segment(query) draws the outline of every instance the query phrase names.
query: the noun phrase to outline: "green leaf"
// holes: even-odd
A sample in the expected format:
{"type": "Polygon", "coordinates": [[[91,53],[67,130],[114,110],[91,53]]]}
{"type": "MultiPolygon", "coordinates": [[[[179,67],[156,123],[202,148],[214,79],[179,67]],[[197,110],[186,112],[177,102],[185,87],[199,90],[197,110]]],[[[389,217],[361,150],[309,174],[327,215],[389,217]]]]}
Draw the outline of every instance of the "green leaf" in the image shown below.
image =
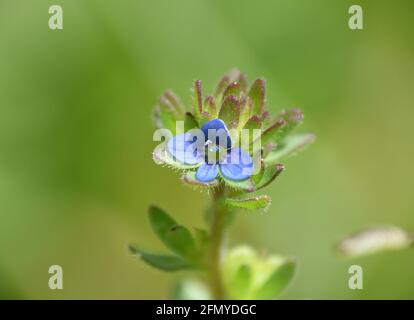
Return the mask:
{"type": "Polygon", "coordinates": [[[240,111],[239,102],[237,97],[233,95],[230,95],[225,98],[221,107],[219,114],[219,118],[223,120],[227,125],[230,128],[236,127],[239,119],[240,111]]]}
{"type": "Polygon", "coordinates": [[[258,172],[251,177],[251,179],[255,186],[257,187],[259,184],[264,175],[265,170],[266,166],[265,165],[264,160],[262,157],[260,160],[260,168],[258,172]]]}
{"type": "Polygon", "coordinates": [[[342,255],[349,257],[355,257],[378,253],[384,251],[393,251],[406,249],[414,245],[414,234],[411,234],[397,227],[391,226],[383,226],[379,227],[373,227],[360,232],[345,238],[338,244],[337,249],[342,255]]]}
{"type": "Polygon", "coordinates": [[[198,128],[199,126],[197,121],[194,116],[191,112],[187,112],[186,114],[185,112],[184,123],[184,131],[186,132],[192,129],[198,128]]]}
{"type": "Polygon", "coordinates": [[[303,119],[303,112],[299,109],[292,109],[282,112],[272,123],[272,124],[263,131],[261,137],[261,144],[263,145],[267,144],[270,140],[277,142],[282,141],[287,135],[289,133],[301,123],[303,119]]]}
{"type": "Polygon", "coordinates": [[[208,231],[204,229],[196,228],[195,231],[195,240],[197,245],[200,250],[201,251],[202,251],[208,247],[210,241],[209,237],[209,233],[208,231]]]}
{"type": "Polygon", "coordinates": [[[239,97],[239,96],[241,92],[241,88],[240,83],[236,82],[233,82],[229,84],[225,90],[223,95],[223,99],[224,99],[228,96],[233,95],[237,97],[239,97]]]}
{"type": "Polygon", "coordinates": [[[275,122],[262,132],[262,134],[260,138],[261,140],[261,144],[264,145],[270,141],[275,135],[276,137],[276,133],[283,128],[286,124],[285,120],[283,119],[277,119],[275,122]]]}
{"type": "Polygon", "coordinates": [[[302,123],[303,119],[303,113],[300,109],[296,108],[285,111],[283,111],[278,117],[279,120],[284,122],[284,125],[276,132],[275,141],[278,142],[283,140],[288,134],[302,123]]]}
{"type": "Polygon", "coordinates": [[[232,289],[233,292],[237,292],[237,296],[241,299],[247,295],[248,293],[249,287],[252,280],[252,271],[250,266],[246,264],[242,264],[236,271],[234,275],[230,281],[229,285],[232,289]]]}
{"type": "Polygon", "coordinates": [[[263,256],[256,253],[251,247],[245,246],[240,246],[230,250],[225,260],[223,269],[225,286],[230,299],[272,299],[278,296],[286,287],[292,279],[295,271],[295,261],[276,255],[263,256]]]}
{"type": "Polygon", "coordinates": [[[194,239],[192,235],[188,229],[181,225],[176,225],[168,230],[164,237],[165,244],[168,248],[176,253],[181,256],[192,260],[196,258],[195,253],[196,255],[196,247],[194,239]]]}
{"type": "Polygon", "coordinates": [[[157,105],[154,109],[153,114],[153,118],[156,126],[160,129],[167,129],[171,131],[174,135],[176,132],[176,121],[180,120],[180,119],[178,115],[175,111],[167,109],[164,108],[159,105],[157,105]]]}
{"type": "Polygon", "coordinates": [[[251,210],[258,209],[267,209],[271,202],[271,198],[269,196],[265,195],[260,195],[262,196],[257,196],[252,198],[240,199],[234,199],[228,198],[225,200],[227,205],[237,208],[247,209],[251,210]]]}
{"type": "Polygon", "coordinates": [[[262,177],[261,175],[260,181],[257,182],[256,186],[256,190],[262,189],[272,183],[285,169],[284,165],[282,164],[270,165],[264,164],[263,168],[262,177]]]}
{"type": "Polygon", "coordinates": [[[247,96],[243,96],[240,101],[240,114],[238,123],[237,127],[238,129],[242,129],[246,124],[252,116],[253,110],[253,104],[252,100],[248,97],[247,96]]]}
{"type": "Polygon", "coordinates": [[[164,211],[158,207],[154,206],[150,206],[149,211],[149,216],[151,225],[154,231],[163,242],[164,238],[168,231],[172,228],[178,225],[176,221],[172,218],[164,211]]]}
{"type": "Polygon", "coordinates": [[[249,92],[249,97],[252,99],[253,103],[253,114],[256,115],[260,115],[264,111],[265,103],[266,88],[266,84],[264,79],[256,79],[252,85],[249,92]]]}
{"type": "Polygon", "coordinates": [[[166,245],[169,249],[182,257],[192,260],[195,258],[196,249],[194,240],[189,230],[184,227],[180,225],[161,209],[152,205],[149,210],[149,216],[151,225],[154,231],[162,242],[166,245]]]}
{"type": "Polygon", "coordinates": [[[247,92],[248,88],[248,82],[247,75],[241,72],[236,81],[240,83],[240,87],[243,92],[247,92]]]}
{"type": "Polygon", "coordinates": [[[215,92],[215,96],[217,100],[221,100],[221,98],[226,88],[227,88],[231,81],[230,77],[228,75],[224,75],[220,80],[218,84],[217,85],[215,92]]]}
{"type": "Polygon", "coordinates": [[[169,272],[182,270],[195,269],[192,265],[178,256],[166,255],[159,254],[147,252],[139,249],[133,246],[129,246],[130,252],[141,259],[149,265],[158,269],[169,272]]]}
{"type": "Polygon", "coordinates": [[[178,113],[182,115],[185,113],[185,109],[186,109],[180,98],[171,90],[167,90],[163,95],[167,100],[174,108],[178,113]]]}
{"type": "Polygon", "coordinates": [[[264,120],[260,117],[256,115],[253,115],[246,123],[244,126],[244,129],[248,129],[250,130],[257,129],[261,129],[263,121],[264,120]]]}
{"type": "Polygon", "coordinates": [[[233,69],[227,74],[222,77],[217,86],[215,92],[215,97],[217,102],[218,102],[222,101],[222,97],[226,89],[230,84],[238,79],[240,75],[240,71],[236,69],[233,69]]]}
{"type": "Polygon", "coordinates": [[[213,116],[217,116],[218,111],[217,108],[216,102],[214,97],[212,96],[207,96],[205,99],[204,104],[206,111],[213,116]]]}
{"type": "Polygon", "coordinates": [[[278,296],[289,284],[293,278],[296,268],[296,263],[291,260],[287,260],[272,273],[262,286],[257,289],[255,293],[255,299],[262,300],[268,299],[272,299],[278,296]]]}
{"type": "Polygon", "coordinates": [[[302,134],[292,135],[285,138],[274,150],[269,153],[265,159],[265,163],[268,165],[276,164],[282,158],[297,152],[307,145],[311,143],[315,140],[315,134],[302,134]]]}
{"type": "Polygon", "coordinates": [[[253,279],[254,275],[252,269],[256,259],[256,253],[250,246],[238,246],[230,250],[227,255],[223,265],[223,280],[230,299],[247,299],[251,294],[253,279]],[[246,271],[248,267],[249,272],[246,271]],[[240,271],[241,268],[245,269],[240,271]]]}

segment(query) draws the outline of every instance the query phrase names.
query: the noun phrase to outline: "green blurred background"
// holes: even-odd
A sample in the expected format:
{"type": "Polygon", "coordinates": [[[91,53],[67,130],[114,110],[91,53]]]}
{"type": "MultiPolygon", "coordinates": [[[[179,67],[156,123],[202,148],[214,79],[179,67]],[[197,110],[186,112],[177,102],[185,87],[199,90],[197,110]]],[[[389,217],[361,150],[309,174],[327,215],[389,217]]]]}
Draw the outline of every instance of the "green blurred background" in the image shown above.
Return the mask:
{"type": "Polygon", "coordinates": [[[180,184],[177,173],[154,164],[151,158],[153,126],[150,115],[158,96],[167,88],[172,88],[189,104],[193,79],[203,79],[205,89],[210,91],[223,73],[237,66],[252,78],[263,75],[268,81],[268,102],[272,112],[287,107],[302,107],[307,118],[302,130],[316,132],[317,142],[300,155],[285,161],[288,170],[267,191],[274,200],[268,213],[240,215],[229,236],[230,244],[249,243],[259,250],[297,256],[300,266],[294,282],[281,298],[345,298],[414,298],[414,251],[391,252],[352,260],[339,259],[331,249],[342,236],[371,225],[392,224],[414,231],[414,183],[412,129],[414,90],[414,5],[412,1],[248,0],[155,0],[67,0],[0,0],[0,298],[90,298],[167,298],[176,280],[184,275],[163,274],[130,257],[125,247],[131,241],[151,249],[163,249],[149,228],[146,207],[155,203],[171,212],[179,221],[191,226],[203,226],[202,212],[208,196],[180,184]],[[358,2],[364,8],[364,31],[351,31],[348,27],[348,7],[358,2]],[[359,263],[364,269],[364,290],[348,290],[348,266],[359,263]],[[53,31],[48,28],[48,7],[53,4],[62,5],[64,13],[64,29],[53,31]],[[63,266],[63,290],[53,291],[48,288],[48,267],[54,264],[63,266]]]}

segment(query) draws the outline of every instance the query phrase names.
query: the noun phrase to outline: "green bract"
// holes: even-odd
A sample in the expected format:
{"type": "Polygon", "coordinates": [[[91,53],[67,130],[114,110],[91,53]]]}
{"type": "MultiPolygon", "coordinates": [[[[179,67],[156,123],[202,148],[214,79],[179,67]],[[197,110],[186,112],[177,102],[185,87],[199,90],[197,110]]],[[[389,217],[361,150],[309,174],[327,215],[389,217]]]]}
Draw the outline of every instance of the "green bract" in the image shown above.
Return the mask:
{"type": "Polygon", "coordinates": [[[152,266],[165,271],[176,271],[184,269],[196,269],[202,267],[202,259],[206,244],[206,237],[201,230],[197,230],[195,238],[187,228],[179,224],[164,211],[157,207],[151,206],[149,210],[149,218],[151,226],[154,232],[164,244],[173,254],[160,254],[138,249],[136,246],[130,245],[130,251],[152,266]]]}
{"type": "Polygon", "coordinates": [[[287,286],[294,276],[296,265],[294,260],[274,255],[270,255],[266,257],[261,257],[251,248],[247,246],[241,246],[235,248],[230,251],[224,263],[224,272],[226,285],[230,298],[235,299],[272,299],[278,296],[287,286]]]}

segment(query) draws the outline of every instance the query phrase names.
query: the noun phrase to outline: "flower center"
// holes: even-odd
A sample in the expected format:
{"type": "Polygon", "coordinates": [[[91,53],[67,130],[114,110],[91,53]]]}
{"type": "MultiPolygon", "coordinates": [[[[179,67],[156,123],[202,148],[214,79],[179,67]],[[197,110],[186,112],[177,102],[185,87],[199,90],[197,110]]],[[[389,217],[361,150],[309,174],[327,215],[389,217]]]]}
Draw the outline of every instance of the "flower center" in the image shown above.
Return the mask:
{"type": "Polygon", "coordinates": [[[212,142],[212,141],[208,140],[205,145],[205,162],[209,164],[215,164],[219,163],[221,159],[225,158],[227,154],[227,150],[223,147],[212,142]]]}

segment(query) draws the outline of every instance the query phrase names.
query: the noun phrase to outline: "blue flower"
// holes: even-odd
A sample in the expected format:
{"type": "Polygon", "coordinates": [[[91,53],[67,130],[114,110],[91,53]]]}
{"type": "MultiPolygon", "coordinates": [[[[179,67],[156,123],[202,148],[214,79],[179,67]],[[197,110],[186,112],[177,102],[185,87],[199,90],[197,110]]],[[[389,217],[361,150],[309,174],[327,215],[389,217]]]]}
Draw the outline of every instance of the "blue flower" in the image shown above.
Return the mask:
{"type": "Polygon", "coordinates": [[[199,130],[195,129],[185,133],[177,135],[168,141],[167,146],[167,150],[173,157],[175,161],[192,166],[197,169],[195,176],[198,181],[203,183],[207,183],[216,179],[219,174],[224,178],[234,181],[243,181],[249,179],[253,174],[253,161],[251,157],[247,152],[240,148],[233,148],[231,138],[227,127],[223,120],[217,118],[208,122],[199,130]]]}

